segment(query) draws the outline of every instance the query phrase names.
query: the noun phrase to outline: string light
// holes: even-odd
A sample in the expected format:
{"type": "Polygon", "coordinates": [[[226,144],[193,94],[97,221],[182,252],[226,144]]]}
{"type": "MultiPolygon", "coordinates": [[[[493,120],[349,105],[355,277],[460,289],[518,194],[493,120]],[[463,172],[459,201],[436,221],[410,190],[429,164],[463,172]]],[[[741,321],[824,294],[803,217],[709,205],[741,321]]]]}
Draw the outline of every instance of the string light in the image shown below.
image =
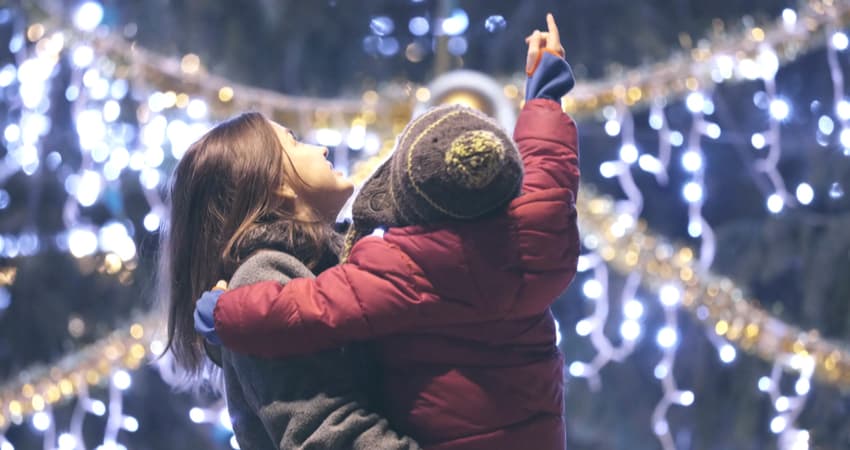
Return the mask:
{"type": "MultiPolygon", "coordinates": [[[[590,364],[577,361],[568,364],[570,374],[598,380],[598,370],[610,361],[621,361],[631,353],[635,343],[644,332],[638,320],[643,316],[643,304],[634,299],[638,285],[662,286],[672,282],[683,283],[675,302],[669,290],[660,289],[659,300],[665,310],[665,325],[654,334],[665,356],[654,371],[664,387],[664,395],[653,415],[653,428],[666,448],[671,448],[669,425],[666,420],[666,410],[673,404],[688,406],[696,400],[693,393],[676,389],[673,369],[679,337],[673,311],[680,306],[693,310],[702,305],[708,311],[702,320],[715,330],[721,330],[735,345],[771,360],[787,359],[786,368],[801,375],[794,385],[796,396],[777,396],[774,405],[779,413],[774,420],[781,442],[808,442],[808,433],[792,426],[796,417],[789,413],[800,407],[811,388],[810,379],[816,375],[823,381],[839,384],[848,384],[848,358],[843,349],[781,322],[743,300],[739,291],[729,281],[719,281],[693,266],[693,253],[690,249],[670,247],[670,251],[658,251],[666,246],[662,243],[647,250],[640,242],[656,238],[644,232],[644,225],[636,220],[642,209],[642,197],[631,176],[631,164],[637,162],[640,169],[654,174],[666,183],[666,171],[670,160],[671,146],[681,146],[684,142],[683,134],[669,129],[665,115],[663,98],[690,90],[685,104],[696,119],[688,140],[688,147],[682,156],[682,166],[693,174],[692,200],[691,205],[701,205],[705,195],[702,177],[705,169],[699,138],[703,135],[716,140],[723,132],[718,125],[704,121],[703,116],[712,114],[714,105],[702,77],[669,84],[673,87],[667,91],[634,86],[623,86],[622,82],[595,91],[598,95],[586,96],[580,88],[572,100],[566,100],[565,107],[574,112],[597,110],[600,105],[614,105],[612,117],[606,121],[605,130],[610,136],[621,136],[620,160],[605,162],[599,172],[617,178],[629,198],[612,207],[613,201],[598,197],[588,199],[586,187],[579,205],[583,229],[589,230],[584,244],[596,241],[593,252],[582,256],[584,270],[593,270],[593,283],[586,285],[585,294],[592,299],[593,315],[579,322],[598,352],[590,364]],[[621,295],[625,319],[617,328],[624,340],[620,347],[615,347],[603,332],[609,317],[608,266],[620,272],[629,274],[621,295]],[[650,124],[659,134],[658,158],[641,152],[634,141],[633,120],[629,108],[641,101],[651,101],[650,124]],[[803,353],[815,356],[811,363],[798,357],[803,353]],[[774,329],[764,326],[769,320],[774,329]]],[[[117,179],[100,170],[98,164],[111,165],[118,174],[129,168],[146,175],[141,185],[149,192],[157,187],[155,170],[162,162],[163,146],[171,147],[171,155],[178,159],[192,139],[180,136],[198,136],[208,125],[205,121],[211,103],[258,100],[271,111],[296,111],[322,109],[338,113],[350,124],[385,107],[392,98],[384,94],[375,94],[381,101],[338,102],[286,97],[239,85],[210,76],[201,89],[207,93],[196,99],[187,99],[180,112],[181,95],[169,90],[155,91],[143,107],[141,124],[147,149],[109,150],[101,155],[99,145],[104,139],[105,129],[121,115],[109,97],[120,80],[108,81],[109,76],[88,69],[91,64],[85,45],[77,45],[73,53],[82,52],[74,64],[84,75],[77,91],[88,92],[89,96],[72,96],[74,101],[86,97],[83,112],[76,117],[82,144],[89,158],[74,182],[73,213],[77,203],[84,207],[96,202],[105,182],[117,179]]],[[[112,436],[121,428],[131,432],[139,426],[137,419],[120,414],[121,391],[132,387],[129,373],[119,367],[131,370],[137,366],[148,350],[157,347],[157,341],[124,335],[99,342],[86,351],[76,354],[62,366],[76,368],[65,374],[71,387],[62,391],[61,400],[77,395],[82,414],[110,415],[106,434],[112,436]],[[104,403],[87,397],[86,386],[111,379],[109,408],[104,403]],[[98,355],[118,355],[105,365],[98,355]]],[[[745,78],[764,77],[766,85],[776,73],[780,59],[787,60],[789,55],[782,51],[787,45],[775,45],[777,36],[788,37],[776,28],[767,28],[757,35],[767,44],[754,53],[747,49],[726,54],[702,55],[700,61],[710,61],[712,80],[724,80],[739,75],[745,78]],[[772,42],[776,52],[763,50],[772,42]],[[739,54],[748,54],[741,60],[739,54]]],[[[752,143],[755,148],[768,148],[768,153],[759,168],[770,179],[775,191],[767,200],[769,211],[781,201],[782,207],[808,203],[804,199],[815,196],[810,185],[799,184],[794,198],[787,193],[775,165],[781,151],[775,127],[793,113],[791,104],[766,87],[771,128],[764,134],[753,134],[752,143]]],[[[806,47],[825,19],[809,10],[799,13],[786,9],[782,15],[782,29],[796,32],[789,43],[806,47]],[[814,31],[801,33],[796,24],[808,21],[814,31]],[[809,40],[800,45],[800,35],[809,40]]],[[[21,124],[7,124],[3,138],[20,144],[19,162],[22,171],[34,170],[31,147],[37,145],[38,127],[24,125],[22,118],[21,124]]],[[[2,412],[19,421],[23,417],[37,411],[39,424],[44,424],[45,413],[53,424],[52,413],[36,410],[31,401],[23,401],[17,393],[21,388],[17,385],[1,391],[0,399],[10,399],[2,412]]],[[[97,252],[102,231],[78,226],[76,216],[72,214],[70,220],[83,244],[75,243],[70,249],[75,256],[87,257],[97,252]]],[[[714,251],[706,251],[707,233],[711,231],[697,208],[691,215],[688,233],[703,240],[700,262],[704,270],[710,262],[714,251]]],[[[30,82],[22,92],[26,104],[36,108],[46,92],[44,87],[30,82]]],[[[158,228],[161,203],[149,199],[151,210],[145,220],[145,227],[150,230],[158,228]]],[[[90,48],[104,48],[109,52],[128,48],[122,41],[92,39],[90,48]]],[[[717,354],[727,364],[735,359],[737,352],[730,343],[721,343],[717,354]]],[[[846,49],[846,34],[829,33],[832,50],[846,49]]],[[[166,60],[142,49],[133,52],[147,65],[166,60]]],[[[34,72],[43,73],[46,63],[36,61],[22,66],[24,74],[34,72]]],[[[818,125],[821,132],[831,134],[836,127],[831,118],[824,116],[818,125]]],[[[847,121],[846,100],[842,99],[835,104],[836,117],[841,121],[847,121]]],[[[16,68],[8,66],[0,69],[0,84],[15,82],[9,75],[16,68]]],[[[376,123],[363,120],[357,131],[353,125],[348,136],[360,136],[367,123],[371,127],[376,123]]],[[[830,189],[830,198],[840,198],[844,193],[837,181],[830,189]]],[[[219,413],[202,416],[227,428],[223,416],[219,413]]],[[[770,383],[759,381],[759,388],[769,392],[780,384],[770,378],[770,383]]],[[[338,129],[326,129],[340,133],[333,136],[332,142],[349,142],[338,129]]],[[[32,385],[40,386],[54,375],[41,379],[36,372],[32,385]]],[[[118,446],[113,437],[105,438],[101,447],[118,446]]],[[[67,445],[71,436],[81,442],[83,438],[72,431],[63,438],[67,445]]],[[[305,121],[307,129],[318,129],[311,115],[305,121]]],[[[51,401],[46,391],[38,393],[49,405],[59,401],[51,401]]],[[[177,78],[186,81],[188,72],[184,70],[177,78]]],[[[0,447],[9,442],[0,433],[0,447]]],[[[156,69],[167,74],[166,64],[156,69]]],[[[368,142],[361,137],[354,137],[354,142],[368,142]]],[[[403,107],[396,115],[405,116],[403,107]]],[[[847,127],[841,122],[842,136],[847,127]]],[[[235,102],[233,108],[246,104],[235,102]]]]}

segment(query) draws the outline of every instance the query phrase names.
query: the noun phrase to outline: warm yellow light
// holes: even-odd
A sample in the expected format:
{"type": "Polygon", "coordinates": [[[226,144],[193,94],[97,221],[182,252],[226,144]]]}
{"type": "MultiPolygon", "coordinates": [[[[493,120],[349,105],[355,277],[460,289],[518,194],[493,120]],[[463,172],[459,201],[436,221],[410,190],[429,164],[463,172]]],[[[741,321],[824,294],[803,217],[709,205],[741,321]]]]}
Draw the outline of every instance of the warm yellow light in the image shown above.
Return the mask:
{"type": "Polygon", "coordinates": [[[144,330],[143,326],[137,323],[138,324],[133,324],[130,328],[130,335],[135,339],[141,339],[144,335],[144,330]]]}
{"type": "Polygon", "coordinates": [[[29,26],[26,33],[29,41],[34,42],[42,38],[45,33],[45,29],[43,25],[39,23],[36,23],[29,26]]]}
{"type": "Polygon", "coordinates": [[[200,69],[200,60],[199,56],[195,54],[190,53],[181,58],[181,69],[185,74],[192,75],[197,73],[200,69]]]}
{"type": "Polygon", "coordinates": [[[416,90],[415,96],[418,101],[423,103],[428,102],[431,98],[431,94],[429,89],[425,87],[421,87],[416,90]]]}
{"type": "Polygon", "coordinates": [[[221,102],[228,102],[232,100],[234,96],[234,92],[232,88],[228,86],[223,86],[225,87],[220,88],[218,92],[218,97],[221,102]]]}
{"type": "Polygon", "coordinates": [[[104,268],[107,274],[113,275],[119,272],[122,268],[123,263],[120,257],[116,254],[112,253],[108,253],[104,259],[104,268]]]}

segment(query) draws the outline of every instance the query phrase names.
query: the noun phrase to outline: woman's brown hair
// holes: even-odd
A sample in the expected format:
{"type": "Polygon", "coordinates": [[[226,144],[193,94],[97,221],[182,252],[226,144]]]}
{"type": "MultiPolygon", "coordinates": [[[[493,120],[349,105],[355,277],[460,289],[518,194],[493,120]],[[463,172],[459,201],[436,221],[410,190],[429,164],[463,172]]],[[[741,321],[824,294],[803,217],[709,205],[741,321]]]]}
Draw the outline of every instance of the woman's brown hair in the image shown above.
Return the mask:
{"type": "Polygon", "coordinates": [[[244,258],[264,239],[273,240],[313,269],[333,245],[334,235],[331,224],[295,218],[291,200],[279,193],[284,185],[293,186],[293,177],[303,183],[291,163],[270,122],[262,114],[251,112],[237,116],[214,127],[188,149],[173,173],[169,195],[170,216],[161,247],[161,275],[164,294],[168,299],[168,338],[166,348],[190,379],[197,379],[202,373],[205,361],[203,338],[194,331],[193,314],[196,300],[220,279],[228,280],[244,258]]]}

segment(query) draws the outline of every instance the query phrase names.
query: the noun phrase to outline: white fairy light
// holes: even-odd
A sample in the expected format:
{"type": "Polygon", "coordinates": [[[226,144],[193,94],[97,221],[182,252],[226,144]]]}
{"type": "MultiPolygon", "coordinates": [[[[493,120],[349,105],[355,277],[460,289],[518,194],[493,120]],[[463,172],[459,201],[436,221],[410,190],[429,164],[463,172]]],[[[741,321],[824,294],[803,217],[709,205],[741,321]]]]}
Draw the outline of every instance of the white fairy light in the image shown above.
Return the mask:
{"type": "Polygon", "coordinates": [[[669,137],[669,142],[674,146],[678,147],[684,144],[684,137],[681,132],[675,131],[671,131],[669,137]]]}
{"type": "Polygon", "coordinates": [[[617,176],[622,170],[619,165],[613,162],[607,161],[600,164],[599,169],[601,175],[606,178],[611,178],[617,176]]]}
{"type": "Polygon", "coordinates": [[[770,424],[770,428],[773,433],[778,434],[784,431],[787,425],[787,419],[783,416],[778,416],[772,419],[770,424]]]}
{"type": "Polygon", "coordinates": [[[705,98],[702,93],[698,92],[693,92],[687,96],[686,101],[686,105],[689,110],[694,113],[700,112],[704,109],[705,98]]]}
{"type": "Polygon", "coordinates": [[[787,8],[782,11],[782,19],[786,26],[794,26],[797,22],[797,13],[793,9],[787,8]]]}
{"type": "Polygon", "coordinates": [[[799,184],[796,189],[796,197],[800,204],[805,205],[809,205],[813,201],[814,197],[814,191],[810,184],[804,182],[799,184]]]}
{"type": "Polygon", "coordinates": [[[774,99],[770,104],[769,109],[771,116],[776,119],[780,121],[786,120],[789,116],[791,111],[788,102],[783,99],[774,99]]]}
{"type": "Polygon", "coordinates": [[[702,201],[703,197],[703,190],[702,186],[698,183],[692,181],[685,184],[682,190],[682,194],[686,201],[690,203],[696,203],[702,201]]]}
{"type": "Polygon", "coordinates": [[[709,138],[713,139],[717,139],[721,136],[722,132],[720,126],[714,123],[709,123],[706,127],[706,134],[709,138]]]}
{"type": "Polygon", "coordinates": [[[130,375],[126,371],[122,370],[118,370],[113,374],[112,379],[114,386],[121,390],[125,390],[129,388],[132,383],[132,379],[130,375]]]}
{"type": "Polygon", "coordinates": [[[703,161],[701,153],[697,151],[693,150],[688,150],[682,154],[681,162],[684,169],[690,172],[696,172],[703,168],[703,161]]]}
{"type": "Polygon", "coordinates": [[[39,431],[43,432],[49,429],[51,425],[52,421],[51,416],[47,413],[43,411],[38,411],[33,415],[31,420],[34,428],[39,431]]]}
{"type": "Polygon", "coordinates": [[[625,317],[631,320],[636,320],[642,317],[644,313],[644,308],[643,303],[635,299],[628,299],[623,306],[623,310],[625,317]]]}
{"type": "Polygon", "coordinates": [[[93,31],[101,22],[104,15],[103,7],[97,1],[87,1],[81,5],[75,12],[73,18],[74,24],[80,29],[84,31],[93,31]]]}
{"type": "Polygon", "coordinates": [[[634,341],[640,336],[641,332],[641,325],[637,321],[631,320],[625,320],[621,325],[620,330],[621,336],[625,339],[629,341],[634,341]]]}
{"type": "Polygon", "coordinates": [[[648,154],[641,154],[638,160],[639,167],[644,171],[648,173],[658,174],[664,171],[664,167],[661,161],[657,158],[652,155],[648,154]]]}
{"type": "Polygon", "coordinates": [[[783,198],[778,194],[774,193],[769,196],[766,202],[767,207],[770,212],[774,214],[781,212],[785,205],[783,198]]]}
{"type": "Polygon", "coordinates": [[[674,307],[679,305],[681,298],[681,294],[680,290],[676,287],[672,285],[666,285],[661,287],[659,291],[659,298],[661,302],[664,306],[670,307],[674,307]]]}
{"type": "Polygon", "coordinates": [[[610,120],[605,123],[604,128],[606,134],[612,137],[619,135],[621,128],[621,126],[619,122],[615,120],[610,120]]]}
{"type": "Polygon", "coordinates": [[[841,32],[837,32],[832,35],[830,42],[832,46],[837,50],[841,51],[846,50],[850,41],[845,33],[841,32]]]}
{"type": "Polygon", "coordinates": [[[590,321],[586,319],[582,319],[577,322],[575,327],[576,333],[580,336],[587,336],[593,331],[594,325],[590,321]]]}
{"type": "Polygon", "coordinates": [[[659,346],[663,348],[672,348],[677,344],[678,340],[678,334],[676,330],[668,326],[660,328],[657,334],[656,340],[659,346]]]}
{"type": "Polygon", "coordinates": [[[818,127],[821,132],[826,135],[831,135],[835,129],[835,125],[833,120],[828,116],[824,115],[819,118],[818,123],[818,127]]]}
{"type": "Polygon", "coordinates": [[[568,369],[571,376],[576,377],[582,377],[585,373],[585,364],[580,362],[574,362],[570,364],[568,369]]]}
{"type": "Polygon", "coordinates": [[[138,431],[139,427],[139,423],[137,419],[133,417],[129,416],[124,416],[122,423],[122,428],[129,432],[134,432],[138,431]]]}
{"type": "Polygon", "coordinates": [[[594,278],[593,278],[586,281],[582,286],[582,290],[585,296],[590,299],[597,299],[601,296],[603,292],[603,288],[600,282],[594,278]]]}
{"type": "Polygon", "coordinates": [[[694,403],[695,397],[694,393],[691,391],[680,391],[678,398],[678,403],[683,406],[690,406],[694,403]]]}
{"type": "Polygon", "coordinates": [[[206,421],[206,415],[203,409],[196,407],[192,407],[189,412],[189,416],[192,422],[197,423],[202,423],[206,421]]]}
{"type": "Polygon", "coordinates": [[[728,344],[724,344],[719,351],[719,356],[722,362],[728,364],[732,362],[736,359],[737,352],[733,346],[728,344]]]}
{"type": "Polygon", "coordinates": [[[839,136],[839,140],[842,146],[846,148],[850,148],[850,128],[843,128],[841,131],[839,136]]]}
{"type": "Polygon", "coordinates": [[[637,161],[639,156],[639,152],[637,148],[634,144],[625,144],[620,148],[619,155],[620,160],[621,160],[627,164],[632,164],[637,161]]]}

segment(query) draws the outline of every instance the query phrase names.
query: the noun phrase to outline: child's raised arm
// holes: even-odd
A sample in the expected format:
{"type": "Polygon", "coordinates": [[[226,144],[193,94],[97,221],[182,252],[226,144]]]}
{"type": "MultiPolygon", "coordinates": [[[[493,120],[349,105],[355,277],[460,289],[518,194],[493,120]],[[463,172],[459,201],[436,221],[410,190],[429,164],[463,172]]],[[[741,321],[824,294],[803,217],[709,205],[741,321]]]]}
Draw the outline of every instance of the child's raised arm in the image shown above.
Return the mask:
{"type": "Polygon", "coordinates": [[[571,69],[565,60],[557,26],[551,14],[547,16],[548,32],[535,31],[525,40],[528,44],[527,64],[526,103],[519,117],[514,134],[525,168],[523,192],[530,193],[546,189],[557,188],[568,189],[574,200],[578,187],[579,174],[578,161],[578,137],[575,123],[562,109],[560,100],[574,86],[575,82],[571,69]]]}

